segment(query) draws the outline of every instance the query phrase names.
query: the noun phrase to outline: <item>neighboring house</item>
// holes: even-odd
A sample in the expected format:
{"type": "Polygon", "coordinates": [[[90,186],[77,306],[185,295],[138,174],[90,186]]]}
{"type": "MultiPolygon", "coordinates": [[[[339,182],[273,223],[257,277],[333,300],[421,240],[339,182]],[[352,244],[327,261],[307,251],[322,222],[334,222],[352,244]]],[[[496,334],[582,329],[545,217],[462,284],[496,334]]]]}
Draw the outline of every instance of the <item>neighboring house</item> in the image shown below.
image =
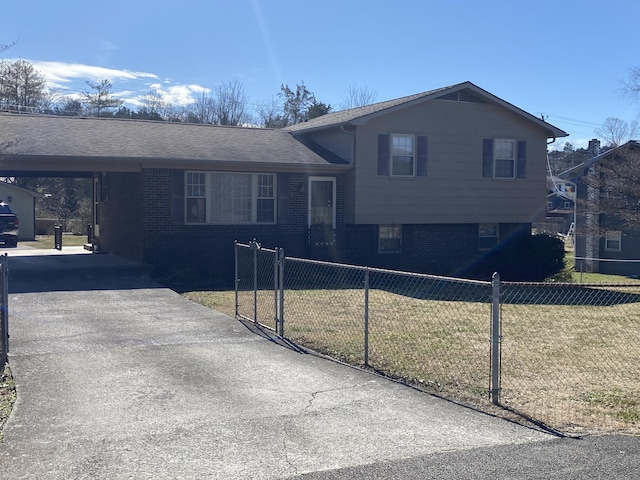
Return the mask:
{"type": "Polygon", "coordinates": [[[308,256],[345,262],[448,274],[464,272],[489,251],[513,235],[530,232],[545,195],[547,141],[568,134],[466,81],[449,87],[327,115],[279,130],[124,120],[12,115],[0,115],[0,141],[18,140],[4,155],[0,171],[4,175],[53,175],[61,171],[94,177],[94,231],[99,248],[156,266],[196,265],[232,280],[233,240],[245,242],[255,238],[267,247],[283,247],[287,255],[308,256]]]}
{"type": "Polygon", "coordinates": [[[572,234],[572,226],[575,222],[576,208],[576,184],[570,181],[556,176],[547,175],[547,198],[546,211],[544,220],[536,224],[539,230],[543,229],[547,233],[551,235],[567,236],[568,234],[572,234]]]}
{"type": "Polygon", "coordinates": [[[575,243],[576,269],[583,271],[622,275],[636,276],[640,275],[640,234],[620,226],[622,222],[611,213],[611,207],[604,208],[609,214],[602,213],[600,205],[607,194],[592,186],[604,181],[599,166],[603,161],[615,158],[620,162],[631,161],[626,156],[627,152],[640,150],[640,142],[631,141],[622,146],[601,152],[599,142],[592,139],[588,147],[593,156],[585,162],[559,174],[561,178],[577,185],[576,241],[575,243]],[[598,176],[598,182],[589,181],[589,177],[598,176]]]}
{"type": "Polygon", "coordinates": [[[34,240],[35,236],[35,203],[37,198],[41,197],[41,195],[5,182],[0,182],[0,201],[7,203],[11,209],[18,217],[20,223],[18,240],[34,240]]]}

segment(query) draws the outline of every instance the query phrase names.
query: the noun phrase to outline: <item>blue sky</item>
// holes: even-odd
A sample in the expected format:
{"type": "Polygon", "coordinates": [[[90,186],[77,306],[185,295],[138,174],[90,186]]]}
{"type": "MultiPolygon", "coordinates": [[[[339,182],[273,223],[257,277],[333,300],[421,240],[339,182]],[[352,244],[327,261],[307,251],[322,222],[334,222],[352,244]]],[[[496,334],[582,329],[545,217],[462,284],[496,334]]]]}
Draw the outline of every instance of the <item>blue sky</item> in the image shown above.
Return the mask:
{"type": "Polygon", "coordinates": [[[114,94],[134,102],[136,97],[156,87],[173,103],[186,103],[204,89],[212,89],[223,81],[240,80],[252,105],[269,102],[278,93],[281,82],[293,86],[303,80],[319,101],[338,107],[344,100],[351,85],[377,92],[377,102],[458,83],[467,80],[536,116],[545,115],[546,120],[571,134],[566,140],[583,147],[607,117],[635,120],[640,112],[640,100],[625,97],[620,90],[631,68],[640,66],[640,3],[636,0],[557,0],[553,1],[473,0],[132,0],[87,1],[73,0],[19,0],[3,3],[0,44],[18,42],[1,56],[6,59],[20,58],[33,62],[59,92],[68,93],[87,91],[86,81],[111,80],[114,94]]]}

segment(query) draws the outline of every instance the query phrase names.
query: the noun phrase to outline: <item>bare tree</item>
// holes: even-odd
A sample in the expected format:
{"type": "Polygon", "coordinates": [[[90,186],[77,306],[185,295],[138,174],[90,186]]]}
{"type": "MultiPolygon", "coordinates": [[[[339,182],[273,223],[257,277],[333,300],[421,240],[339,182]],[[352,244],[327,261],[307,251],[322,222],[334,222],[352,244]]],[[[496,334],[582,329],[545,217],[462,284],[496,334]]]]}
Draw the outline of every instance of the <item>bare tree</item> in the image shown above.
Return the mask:
{"type": "Polygon", "coordinates": [[[595,130],[596,135],[604,140],[604,144],[615,148],[623,144],[637,136],[640,131],[640,126],[636,120],[629,122],[617,118],[609,117],[604,122],[602,126],[595,130]]]}
{"type": "Polygon", "coordinates": [[[256,113],[261,126],[265,128],[282,128],[288,126],[288,121],[282,109],[282,105],[273,97],[270,102],[260,104],[257,109],[256,113]]]}
{"type": "Polygon", "coordinates": [[[54,114],[62,116],[80,116],[83,114],[84,110],[82,103],[79,100],[71,98],[67,98],[57,105],[54,109],[54,114]]]}
{"type": "Polygon", "coordinates": [[[640,96],[640,67],[633,67],[629,72],[629,76],[627,80],[624,81],[622,89],[624,93],[630,96],[635,97],[640,96]]]}
{"type": "Polygon", "coordinates": [[[86,81],[87,84],[92,90],[83,93],[85,107],[87,111],[94,115],[99,117],[104,115],[121,106],[123,102],[121,99],[113,97],[113,94],[111,93],[112,85],[106,78],[98,83],[86,81]]]}
{"type": "Polygon", "coordinates": [[[215,118],[214,114],[215,102],[215,98],[210,90],[202,90],[200,94],[193,103],[189,104],[186,109],[185,121],[189,123],[213,124],[215,118]]]}
{"type": "Polygon", "coordinates": [[[591,233],[601,235],[607,230],[629,230],[640,231],[640,210],[638,206],[640,202],[640,145],[636,142],[628,142],[597,161],[582,178],[587,187],[587,191],[592,193],[579,201],[584,211],[595,218],[599,218],[598,222],[592,222],[592,227],[597,226],[597,231],[593,228],[591,233]]]}
{"type": "Polygon", "coordinates": [[[14,44],[15,46],[16,41],[13,42],[9,44],[0,44],[0,53],[1,53],[7,50],[13,46],[14,44]]]}
{"type": "Polygon", "coordinates": [[[50,97],[47,91],[45,77],[35,69],[31,63],[23,60],[10,61],[9,60],[0,61],[0,104],[9,109],[19,111],[41,110],[49,105],[50,97]]]}
{"type": "Polygon", "coordinates": [[[343,109],[349,109],[369,105],[375,102],[377,98],[377,91],[368,89],[367,87],[358,87],[355,85],[350,85],[348,94],[343,100],[341,107],[343,109]]]}
{"type": "Polygon", "coordinates": [[[235,79],[228,82],[224,82],[215,88],[214,93],[215,98],[213,110],[214,123],[221,125],[229,125],[236,126],[241,125],[250,121],[250,116],[247,107],[248,103],[248,99],[245,93],[243,84],[239,80],[235,79]]]}

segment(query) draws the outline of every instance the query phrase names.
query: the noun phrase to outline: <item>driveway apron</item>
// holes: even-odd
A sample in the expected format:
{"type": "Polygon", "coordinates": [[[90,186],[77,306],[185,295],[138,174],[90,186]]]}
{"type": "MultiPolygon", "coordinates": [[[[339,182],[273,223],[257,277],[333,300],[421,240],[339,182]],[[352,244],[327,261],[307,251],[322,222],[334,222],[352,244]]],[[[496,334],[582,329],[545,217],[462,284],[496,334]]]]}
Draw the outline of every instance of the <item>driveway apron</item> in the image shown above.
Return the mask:
{"type": "Polygon", "coordinates": [[[10,365],[17,384],[18,400],[4,431],[4,441],[0,445],[0,479],[168,478],[271,479],[404,460],[441,452],[466,451],[479,447],[525,444],[550,440],[550,436],[439,399],[374,375],[312,355],[297,352],[227,316],[194,303],[152,281],[140,266],[106,254],[85,254],[70,247],[62,252],[10,251],[10,365]]]}

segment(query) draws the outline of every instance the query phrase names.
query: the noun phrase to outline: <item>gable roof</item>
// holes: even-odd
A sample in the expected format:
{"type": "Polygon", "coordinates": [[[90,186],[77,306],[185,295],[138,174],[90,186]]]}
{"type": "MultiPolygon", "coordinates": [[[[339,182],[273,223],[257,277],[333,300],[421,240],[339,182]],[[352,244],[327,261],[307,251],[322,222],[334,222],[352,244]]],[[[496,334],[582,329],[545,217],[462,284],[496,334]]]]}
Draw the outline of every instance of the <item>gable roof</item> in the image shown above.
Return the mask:
{"type": "Polygon", "coordinates": [[[21,192],[27,195],[31,196],[35,198],[40,198],[44,196],[43,194],[29,190],[26,189],[12,184],[5,181],[0,181],[0,187],[19,192],[21,192]]]}
{"type": "Polygon", "coordinates": [[[620,146],[613,148],[611,148],[593,157],[558,174],[558,177],[565,179],[569,179],[588,168],[594,163],[602,159],[610,156],[618,152],[631,149],[636,150],[640,148],[640,141],[631,140],[620,146]]]}
{"type": "Polygon", "coordinates": [[[91,163],[102,160],[146,166],[185,168],[192,166],[205,167],[209,164],[225,164],[229,168],[244,166],[279,166],[295,169],[349,166],[347,162],[334,155],[325,157],[301,143],[288,132],[281,130],[163,122],[123,119],[72,117],[0,113],[0,145],[5,145],[0,150],[0,157],[4,163],[26,157],[74,162],[82,163],[84,170],[91,170],[91,163]]]}
{"type": "Polygon", "coordinates": [[[548,139],[569,136],[566,132],[528,113],[480,88],[469,81],[454,85],[382,102],[346,110],[331,113],[294,125],[284,128],[294,133],[301,133],[344,125],[362,125],[372,118],[402,109],[456,92],[467,90],[490,103],[496,104],[520,116],[546,130],[548,139]]]}

